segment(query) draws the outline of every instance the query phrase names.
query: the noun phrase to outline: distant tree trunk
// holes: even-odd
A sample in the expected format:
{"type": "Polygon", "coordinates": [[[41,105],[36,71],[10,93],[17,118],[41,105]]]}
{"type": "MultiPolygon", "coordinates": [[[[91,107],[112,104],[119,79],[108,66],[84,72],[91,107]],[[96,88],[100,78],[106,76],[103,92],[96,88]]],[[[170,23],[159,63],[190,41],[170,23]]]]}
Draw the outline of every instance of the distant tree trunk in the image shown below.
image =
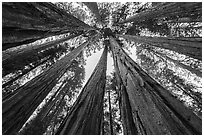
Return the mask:
{"type": "Polygon", "coordinates": [[[153,37],[141,36],[123,35],[116,35],[118,36],[129,40],[134,41],[138,43],[143,43],[148,44],[153,46],[162,48],[171,50],[188,56],[199,60],[202,60],[202,38],[178,38],[160,37],[153,37]]]}
{"type": "Polygon", "coordinates": [[[13,51],[5,52],[2,53],[3,57],[2,55],[2,61],[3,69],[7,64],[11,65],[10,64],[20,61],[18,60],[25,60],[31,56],[38,56],[38,52],[40,51],[56,45],[71,39],[78,36],[83,33],[78,33],[76,34],[75,34],[59,39],[52,41],[37,45],[29,45],[25,47],[17,49],[13,51]]]}
{"type": "MultiPolygon", "coordinates": [[[[46,59],[41,62],[40,62],[34,66],[29,69],[28,69],[24,71],[19,75],[14,78],[3,84],[2,83],[2,88],[6,88],[5,87],[10,85],[15,81],[21,77],[27,74],[31,71],[43,64],[48,61],[51,57],[50,57],[46,59]]],[[[4,98],[2,99],[3,101],[8,98],[12,96],[12,95],[16,93],[16,92],[17,91],[13,92],[12,93],[2,97],[4,98]]]]}
{"type": "Polygon", "coordinates": [[[57,62],[50,68],[36,77],[19,88],[17,90],[16,94],[5,100],[2,104],[2,116],[3,134],[16,134],[18,131],[33,112],[42,101],[52,89],[60,78],[66,71],[71,64],[71,63],[80,53],[84,48],[85,47],[89,44],[90,40],[89,40],[80,46],[73,50],[73,51],[57,62]]]}
{"type": "Polygon", "coordinates": [[[130,103],[131,108],[131,112],[136,126],[135,130],[140,134],[173,134],[202,134],[202,123],[201,119],[196,116],[193,112],[184,106],[184,105],[171,95],[170,91],[169,91],[164,88],[139,67],[125,52],[112,37],[110,39],[111,47],[113,54],[116,58],[113,62],[118,65],[119,70],[119,74],[121,77],[123,85],[124,85],[128,95],[127,96],[130,103]]]}
{"type": "Polygon", "coordinates": [[[66,134],[75,135],[77,134],[82,135],[87,135],[87,134],[91,135],[100,134],[101,132],[101,124],[103,117],[103,102],[105,86],[106,80],[105,82],[106,76],[107,55],[107,47],[105,47],[104,51],[97,65],[88,81],[82,90],[80,94],[69,112],[63,122],[60,126],[57,132],[57,134],[62,134],[60,135],[66,134]]]}
{"type": "Polygon", "coordinates": [[[109,89],[108,94],[109,108],[110,117],[109,115],[110,122],[109,120],[110,124],[110,132],[112,136],[113,134],[113,127],[112,114],[111,102],[110,91],[109,89]]]}
{"type": "Polygon", "coordinates": [[[202,18],[197,19],[185,18],[177,18],[179,19],[172,20],[161,22],[162,23],[185,23],[198,22],[202,22],[202,18]]]}
{"type": "Polygon", "coordinates": [[[98,22],[101,23],[101,17],[99,13],[98,7],[96,2],[83,2],[95,15],[96,17],[98,22]]]}
{"type": "MultiPolygon", "coordinates": [[[[36,118],[35,118],[29,123],[28,123],[26,128],[20,133],[23,134],[41,135],[46,132],[46,130],[49,125],[50,121],[53,117],[51,116],[48,116],[50,112],[51,109],[55,106],[59,107],[54,110],[56,110],[60,107],[63,107],[61,106],[57,106],[62,103],[60,102],[63,101],[66,94],[68,94],[69,90],[69,84],[67,80],[68,79],[64,80],[63,84],[61,84],[57,91],[54,94],[45,105],[41,108],[41,111],[37,114],[36,118]],[[64,85],[65,83],[65,87],[64,85]]],[[[52,116],[54,114],[54,112],[52,112],[52,116]]]]}
{"type": "Polygon", "coordinates": [[[151,19],[153,19],[165,17],[175,17],[179,16],[186,17],[196,14],[201,16],[202,14],[202,4],[199,2],[173,2],[167,3],[168,2],[160,4],[159,4],[155,7],[146,11],[136,14],[132,16],[121,22],[120,23],[134,22],[138,22],[145,21],[151,19]]]}
{"type": "Polygon", "coordinates": [[[167,56],[163,54],[156,51],[153,51],[154,53],[158,55],[163,57],[172,62],[176,65],[181,67],[189,71],[194,74],[195,74],[199,77],[202,77],[202,72],[193,68],[182,63],[167,56]]]}
{"type": "Polygon", "coordinates": [[[82,30],[89,30],[93,29],[93,28],[69,14],[63,10],[57,7],[53,4],[44,2],[38,3],[31,2],[27,3],[23,2],[23,3],[16,2],[10,3],[12,2],[3,2],[2,7],[2,16],[3,20],[2,21],[2,50],[6,50],[6,49],[33,42],[39,39],[40,39],[55,35],[64,34],[68,32],[70,32],[82,30]]]}

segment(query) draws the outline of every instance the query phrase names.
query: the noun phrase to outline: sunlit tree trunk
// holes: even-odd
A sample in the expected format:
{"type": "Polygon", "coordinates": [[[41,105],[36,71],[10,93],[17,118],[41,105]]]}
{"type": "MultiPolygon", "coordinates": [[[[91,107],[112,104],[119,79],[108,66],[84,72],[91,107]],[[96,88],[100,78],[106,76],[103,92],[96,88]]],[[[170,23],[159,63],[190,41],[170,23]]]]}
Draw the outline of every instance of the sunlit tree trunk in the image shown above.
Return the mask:
{"type": "Polygon", "coordinates": [[[129,40],[139,43],[143,43],[148,44],[153,46],[162,48],[171,50],[188,56],[199,60],[202,60],[202,38],[178,38],[160,37],[153,37],[141,36],[123,35],[116,35],[118,36],[126,39],[129,40]]]}
{"type": "Polygon", "coordinates": [[[87,134],[92,135],[100,134],[101,132],[101,124],[103,117],[103,102],[105,87],[106,80],[106,75],[107,55],[107,47],[105,47],[104,51],[97,65],[88,81],[82,90],[76,101],[72,107],[70,111],[59,128],[57,134],[61,134],[61,135],[65,134],[76,135],[76,134],[85,135],[87,134]]]}
{"type": "Polygon", "coordinates": [[[2,110],[3,116],[2,121],[3,129],[2,127],[3,133],[4,134],[16,134],[18,131],[33,112],[42,101],[52,89],[56,84],[57,82],[66,71],[71,64],[71,63],[80,53],[84,48],[85,47],[89,44],[90,40],[87,40],[89,41],[85,42],[80,46],[73,50],[73,51],[57,62],[51,67],[47,70],[36,77],[19,88],[17,90],[16,94],[15,94],[9,98],[3,101],[2,106],[2,110]]]}
{"type": "Polygon", "coordinates": [[[3,2],[2,7],[2,50],[5,50],[9,48],[15,47],[19,45],[27,44],[35,41],[39,39],[45,38],[51,36],[62,34],[69,32],[77,31],[82,30],[88,30],[93,29],[93,28],[69,14],[63,10],[55,6],[54,4],[50,3],[42,3],[44,2],[38,3],[31,2],[27,3],[23,2],[23,3],[16,2],[10,3],[12,2],[3,2]]]}
{"type": "Polygon", "coordinates": [[[151,19],[153,19],[165,17],[175,17],[180,16],[187,17],[191,15],[192,14],[197,14],[201,16],[202,12],[202,4],[198,2],[174,2],[166,3],[168,2],[160,4],[159,4],[155,7],[146,11],[136,14],[132,16],[121,22],[119,23],[135,22],[139,22],[151,19]]]}
{"type": "Polygon", "coordinates": [[[108,94],[109,108],[109,113],[110,113],[109,117],[110,121],[109,120],[110,126],[110,132],[112,136],[113,134],[113,125],[112,114],[111,101],[111,96],[110,98],[111,94],[110,96],[110,91],[109,89],[108,94]]]}
{"type": "Polygon", "coordinates": [[[163,57],[172,62],[176,65],[181,67],[189,71],[194,74],[195,74],[199,77],[202,77],[202,72],[191,67],[184,64],[180,62],[165,55],[161,53],[154,51],[152,51],[156,54],[158,54],[158,55],[163,57]]]}
{"type": "Polygon", "coordinates": [[[13,51],[5,52],[2,53],[3,57],[2,55],[2,61],[3,69],[7,64],[11,65],[10,64],[23,60],[24,60],[28,57],[33,56],[38,56],[38,52],[40,51],[56,45],[69,40],[80,35],[82,33],[79,33],[75,34],[59,39],[48,42],[42,44],[36,45],[29,45],[25,47],[14,50],[13,51]]]}
{"type": "Polygon", "coordinates": [[[168,134],[202,134],[202,120],[198,117],[190,110],[175,98],[172,94],[153,79],[136,64],[125,52],[111,36],[110,40],[112,52],[115,57],[114,63],[118,65],[119,74],[122,80],[123,85],[127,92],[127,96],[130,103],[131,111],[136,128],[135,129],[138,133],[136,134],[159,134],[163,135],[168,134]]]}

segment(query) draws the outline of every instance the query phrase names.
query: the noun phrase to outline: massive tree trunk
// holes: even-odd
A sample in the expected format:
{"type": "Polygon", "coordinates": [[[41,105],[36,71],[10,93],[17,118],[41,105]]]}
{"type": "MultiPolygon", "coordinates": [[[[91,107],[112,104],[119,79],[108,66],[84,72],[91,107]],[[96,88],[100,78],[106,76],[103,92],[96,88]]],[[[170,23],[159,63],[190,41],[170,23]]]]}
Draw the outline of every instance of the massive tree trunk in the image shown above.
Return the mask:
{"type": "Polygon", "coordinates": [[[3,134],[16,134],[16,133],[30,116],[37,107],[52,89],[60,78],[66,71],[71,64],[71,63],[80,53],[84,48],[85,47],[89,44],[90,40],[86,42],[85,42],[80,46],[73,50],[73,51],[57,62],[50,68],[21,87],[17,89],[17,93],[12,96],[4,101],[3,102],[2,107],[3,117],[2,121],[3,127],[3,134]]]}
{"type": "Polygon", "coordinates": [[[101,18],[99,12],[98,7],[96,2],[83,2],[95,15],[98,22],[101,23],[101,18]]]}
{"type": "Polygon", "coordinates": [[[56,45],[69,40],[80,35],[82,33],[78,33],[76,34],[75,34],[59,39],[52,41],[37,45],[29,45],[25,47],[19,48],[15,50],[11,51],[3,52],[2,55],[2,63],[3,69],[8,63],[9,65],[14,64],[14,66],[16,61],[18,63],[20,61],[25,60],[31,56],[37,56],[37,57],[39,56],[38,53],[40,51],[56,45]]]}
{"type": "MultiPolygon", "coordinates": [[[[132,110],[130,104],[130,100],[129,102],[127,91],[124,84],[123,84],[122,80],[118,66],[117,62],[117,58],[113,52],[113,50],[112,49],[114,65],[115,72],[117,83],[117,89],[116,89],[118,93],[119,99],[119,105],[121,117],[123,128],[123,133],[126,135],[134,135],[138,134],[137,130],[135,130],[136,128],[136,124],[135,124],[133,119],[132,110]]],[[[112,46],[111,48],[113,48],[112,46]]]]}
{"type": "Polygon", "coordinates": [[[153,37],[141,36],[123,35],[116,35],[118,36],[129,40],[134,41],[138,43],[143,43],[148,44],[153,46],[162,48],[171,50],[188,56],[199,60],[202,60],[202,38],[178,38],[160,37],[153,37]]]}
{"type": "Polygon", "coordinates": [[[54,118],[52,117],[56,112],[59,108],[63,107],[65,106],[59,106],[60,104],[62,105],[61,101],[65,101],[64,98],[66,94],[70,91],[69,86],[69,81],[67,78],[63,83],[49,100],[41,109],[41,110],[34,119],[27,124],[25,128],[20,134],[25,134],[40,135],[44,134],[47,128],[51,122],[51,118],[52,119],[54,118]],[[55,111],[50,112],[52,109],[55,111]],[[56,106],[56,107],[54,110],[53,107],[56,106]],[[50,113],[52,114],[50,116],[49,112],[50,113]]]}
{"type": "Polygon", "coordinates": [[[114,63],[118,65],[119,74],[122,80],[123,85],[127,92],[127,96],[130,103],[131,111],[136,128],[135,127],[135,131],[139,132],[136,134],[197,134],[202,134],[202,123],[201,119],[196,116],[193,112],[186,107],[174,97],[172,95],[169,91],[164,88],[139,67],[125,52],[117,43],[111,36],[110,40],[112,52],[115,57],[114,63]]]}
{"type": "Polygon", "coordinates": [[[55,35],[63,34],[69,32],[77,31],[82,30],[88,30],[93,29],[93,28],[64,11],[65,10],[60,9],[53,4],[51,3],[22,3],[14,2],[16,3],[7,2],[3,2],[2,9],[2,19],[3,17],[2,24],[2,49],[5,50],[12,47],[16,47],[16,46],[30,43],[43,38],[55,35]]]}
{"type": "Polygon", "coordinates": [[[106,75],[107,55],[107,47],[105,47],[104,51],[97,65],[88,81],[82,90],[76,101],[67,115],[63,122],[60,126],[57,133],[62,135],[65,134],[79,134],[83,135],[87,134],[91,135],[96,134],[100,134],[101,132],[101,124],[103,117],[103,102],[105,87],[106,80],[106,75]]]}
{"type": "Polygon", "coordinates": [[[120,23],[134,22],[138,22],[145,21],[151,19],[153,19],[165,17],[175,17],[179,16],[186,17],[196,15],[200,15],[201,17],[202,11],[202,3],[196,2],[174,2],[169,3],[165,3],[159,4],[155,7],[151,9],[137,14],[132,16],[121,22],[120,23]]]}

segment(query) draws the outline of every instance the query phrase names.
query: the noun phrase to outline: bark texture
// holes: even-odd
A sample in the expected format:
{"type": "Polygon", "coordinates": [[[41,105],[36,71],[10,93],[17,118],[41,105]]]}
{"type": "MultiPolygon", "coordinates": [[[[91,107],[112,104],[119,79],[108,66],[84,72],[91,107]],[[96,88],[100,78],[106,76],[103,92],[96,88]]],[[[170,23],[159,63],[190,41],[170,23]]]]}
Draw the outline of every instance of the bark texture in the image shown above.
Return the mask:
{"type": "Polygon", "coordinates": [[[65,10],[60,9],[53,4],[51,3],[44,3],[46,2],[37,3],[31,2],[27,3],[23,2],[24,3],[14,2],[3,2],[2,7],[2,50],[5,50],[9,48],[15,47],[19,45],[27,44],[35,41],[39,39],[45,38],[50,36],[57,35],[80,30],[88,30],[93,29],[93,28],[64,11],[65,10]]]}
{"type": "MultiPolygon", "coordinates": [[[[122,92],[126,91],[129,104],[130,102],[131,114],[132,114],[135,127],[135,131],[139,134],[150,134],[148,135],[157,134],[163,135],[168,134],[176,134],[174,135],[183,134],[202,134],[202,120],[198,117],[190,110],[186,107],[174,97],[172,96],[170,92],[164,88],[139,67],[124,51],[111,36],[110,40],[112,52],[115,57],[114,63],[118,65],[119,74],[118,74],[121,78],[122,82],[121,82],[124,86],[125,90],[121,91],[122,92]]],[[[125,126],[128,127],[128,125],[125,126]]]]}
{"type": "Polygon", "coordinates": [[[42,101],[52,89],[56,84],[59,79],[66,71],[70,65],[71,63],[89,43],[89,41],[85,42],[80,46],[75,49],[59,61],[57,62],[51,67],[47,70],[28,82],[24,85],[17,89],[16,94],[15,94],[9,98],[3,101],[2,108],[2,117],[3,115],[2,121],[3,129],[2,127],[3,134],[16,134],[18,131],[33,112],[42,101]]]}
{"type": "Polygon", "coordinates": [[[200,60],[202,60],[202,38],[178,38],[160,37],[153,37],[141,36],[123,35],[117,35],[117,36],[133,41],[137,43],[143,43],[148,44],[153,46],[162,48],[171,50],[190,57],[200,60]]]}
{"type": "Polygon", "coordinates": [[[37,45],[29,45],[25,47],[16,49],[16,50],[4,52],[2,54],[2,61],[3,69],[7,64],[12,65],[10,64],[15,64],[15,62],[20,62],[18,61],[24,60],[29,57],[32,56],[39,56],[38,53],[39,52],[42,50],[46,49],[53,46],[57,46],[56,45],[69,40],[80,35],[82,33],[77,33],[79,34],[74,34],[63,38],[52,41],[37,45]]]}
{"type": "Polygon", "coordinates": [[[105,47],[104,51],[97,65],[88,81],[82,90],[76,101],[72,107],[70,111],[59,128],[57,134],[63,135],[67,134],[72,135],[77,135],[75,134],[82,135],[96,135],[101,133],[101,124],[103,117],[103,101],[105,88],[106,78],[107,55],[107,47],[105,47]]]}
{"type": "Polygon", "coordinates": [[[160,4],[155,7],[151,9],[137,14],[132,16],[121,22],[120,23],[134,22],[138,22],[145,21],[151,19],[153,19],[165,17],[175,17],[179,16],[186,17],[196,15],[198,16],[199,14],[202,18],[202,4],[198,2],[169,2],[171,3],[166,2],[161,4],[160,4]]]}

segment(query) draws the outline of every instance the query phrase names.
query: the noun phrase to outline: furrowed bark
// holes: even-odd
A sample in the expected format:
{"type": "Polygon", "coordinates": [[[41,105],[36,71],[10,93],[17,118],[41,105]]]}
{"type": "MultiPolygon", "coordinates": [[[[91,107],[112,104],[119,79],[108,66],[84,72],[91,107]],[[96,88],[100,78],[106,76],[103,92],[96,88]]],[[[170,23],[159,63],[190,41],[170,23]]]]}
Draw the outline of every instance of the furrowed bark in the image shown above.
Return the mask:
{"type": "Polygon", "coordinates": [[[29,45],[25,47],[17,49],[17,50],[5,52],[2,53],[2,63],[3,67],[8,64],[11,64],[15,62],[18,62],[18,60],[22,60],[27,59],[25,58],[31,56],[35,55],[37,56],[39,51],[43,50],[56,45],[69,40],[80,35],[81,34],[83,33],[78,33],[76,34],[75,34],[68,36],[67,37],[52,41],[37,45],[29,45]]]}
{"type": "Polygon", "coordinates": [[[3,134],[16,134],[20,128],[21,128],[24,123],[30,116],[37,107],[52,89],[56,84],[59,79],[66,71],[71,64],[71,63],[80,53],[84,48],[85,47],[89,44],[90,40],[86,42],[85,42],[80,46],[75,49],[59,61],[57,62],[51,67],[47,70],[24,85],[22,87],[18,88],[16,94],[9,98],[4,101],[3,100],[2,106],[3,120],[2,118],[3,130],[3,134]]]}
{"type": "Polygon", "coordinates": [[[180,102],[172,96],[170,92],[164,88],[139,67],[125,52],[117,43],[111,36],[110,42],[112,47],[113,53],[116,57],[115,63],[118,63],[119,73],[123,83],[127,91],[129,102],[130,100],[131,109],[135,125],[137,125],[135,130],[137,130],[139,134],[197,134],[202,134],[202,122],[200,118],[196,116],[193,112],[186,107],[180,102]]]}
{"type": "Polygon", "coordinates": [[[202,4],[198,2],[172,2],[168,3],[164,3],[153,8],[147,11],[142,12],[134,15],[121,22],[120,23],[135,22],[139,22],[151,19],[153,19],[165,17],[173,17],[182,16],[187,17],[191,14],[202,14],[202,4]]]}
{"type": "Polygon", "coordinates": [[[20,134],[29,134],[31,132],[33,134],[42,135],[46,130],[49,125],[50,121],[53,117],[53,116],[58,109],[63,106],[59,106],[60,104],[63,105],[61,102],[64,98],[65,96],[69,91],[69,83],[65,83],[68,81],[66,79],[61,86],[59,88],[49,100],[42,109],[37,115],[36,118],[31,121],[27,126],[20,134]],[[35,127],[37,122],[38,123],[41,122],[42,127],[35,127]],[[50,114],[49,114],[52,109],[55,111],[53,112],[51,112],[51,117],[50,114]],[[54,106],[58,107],[57,108],[53,109],[54,106]],[[41,129],[38,129],[39,128],[41,129]]]}
{"type": "MultiPolygon", "coordinates": [[[[23,76],[27,74],[31,71],[43,64],[48,61],[51,57],[48,58],[44,60],[45,61],[40,62],[36,65],[29,69],[25,71],[21,74],[7,82],[3,84],[2,83],[2,88],[6,88],[5,87],[10,85],[15,81],[23,76]]],[[[13,93],[6,95],[5,98],[4,96],[2,100],[4,101],[5,100],[11,97],[11,96],[15,94],[15,92],[11,92],[13,93]]]]}
{"type": "MultiPolygon", "coordinates": [[[[130,104],[130,100],[129,102],[127,91],[123,83],[121,78],[120,73],[118,66],[119,65],[115,62],[117,61],[115,54],[113,53],[113,49],[112,50],[112,51],[114,66],[115,71],[116,75],[117,85],[118,89],[117,90],[119,98],[120,111],[122,122],[123,129],[124,135],[134,135],[138,134],[138,131],[136,129],[136,124],[134,122],[132,112],[131,114],[132,110],[130,104]]],[[[111,46],[111,48],[114,48],[112,46],[111,46]]]]}
{"type": "Polygon", "coordinates": [[[106,72],[107,58],[107,47],[105,47],[104,51],[97,65],[88,81],[82,90],[76,101],[72,107],[70,111],[59,128],[56,134],[61,134],[59,135],[66,134],[74,135],[76,134],[87,135],[87,134],[91,135],[96,134],[100,134],[101,132],[101,124],[103,117],[103,102],[105,87],[106,72]]]}
{"type": "Polygon", "coordinates": [[[154,37],[140,36],[122,35],[116,35],[118,36],[129,40],[134,41],[138,43],[143,43],[148,44],[153,46],[162,48],[171,50],[190,57],[200,60],[202,60],[202,40],[199,39],[201,38],[177,38],[159,37],[154,37]]]}
{"type": "Polygon", "coordinates": [[[33,42],[39,39],[45,38],[51,36],[82,30],[89,30],[93,29],[93,28],[64,11],[65,10],[60,9],[53,4],[51,3],[44,3],[46,2],[37,3],[31,2],[27,3],[23,2],[24,3],[12,2],[14,3],[8,2],[3,2],[2,7],[2,50],[6,50],[6,49],[33,42]]]}

